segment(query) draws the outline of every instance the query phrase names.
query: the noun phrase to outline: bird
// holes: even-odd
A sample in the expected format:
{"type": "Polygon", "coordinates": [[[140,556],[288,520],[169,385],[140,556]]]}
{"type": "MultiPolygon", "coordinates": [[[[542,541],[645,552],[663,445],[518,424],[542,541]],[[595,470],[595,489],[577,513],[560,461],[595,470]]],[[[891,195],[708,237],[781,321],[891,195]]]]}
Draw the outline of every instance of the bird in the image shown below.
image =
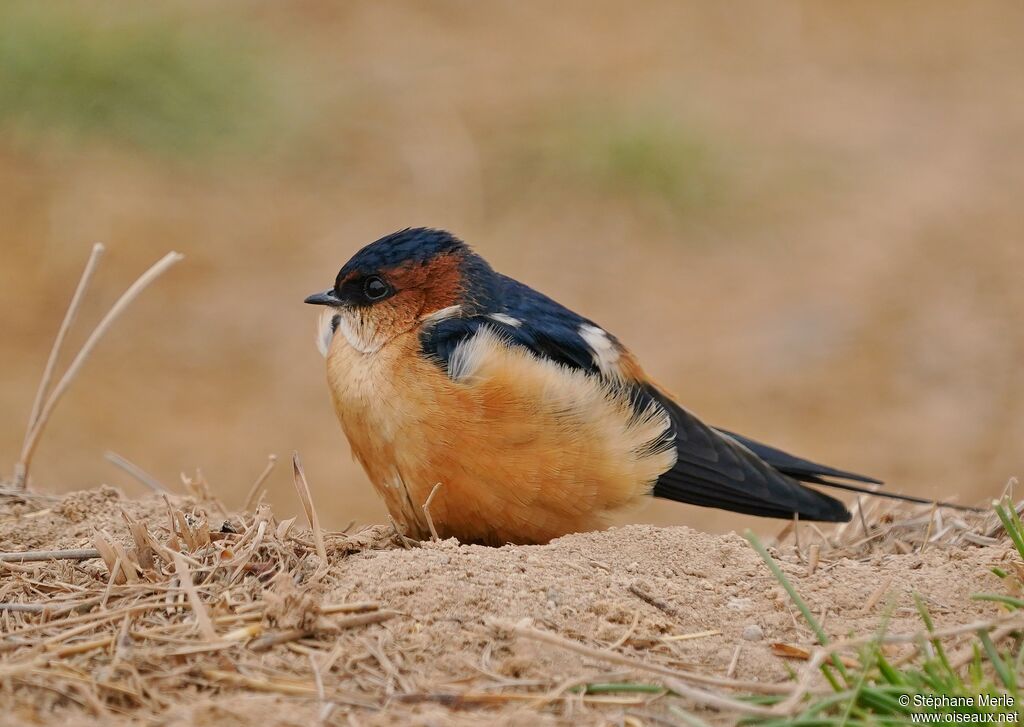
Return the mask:
{"type": "MultiPolygon", "coordinates": [[[[354,455],[404,535],[418,539],[438,537],[488,545],[542,544],[566,534],[606,528],[610,517],[649,496],[756,516],[827,522],[848,522],[851,513],[841,501],[807,484],[873,493],[881,480],[813,462],[702,421],[647,375],[636,357],[613,333],[521,282],[496,271],[467,244],[446,230],[408,227],[367,244],[342,266],[330,288],[306,297],[305,303],[325,307],[317,321],[317,345],[326,360],[328,386],[336,413],[354,455]]],[[[917,502],[932,502],[908,496],[891,495],[917,502]]]]}

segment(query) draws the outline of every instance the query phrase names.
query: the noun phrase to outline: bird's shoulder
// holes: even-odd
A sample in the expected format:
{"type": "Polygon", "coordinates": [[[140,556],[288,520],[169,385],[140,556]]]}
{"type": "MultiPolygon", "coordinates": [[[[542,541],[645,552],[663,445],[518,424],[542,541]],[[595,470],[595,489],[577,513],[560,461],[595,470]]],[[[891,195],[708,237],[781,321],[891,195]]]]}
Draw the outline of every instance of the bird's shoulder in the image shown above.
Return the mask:
{"type": "Polygon", "coordinates": [[[467,312],[463,310],[424,326],[420,333],[421,352],[452,375],[455,354],[486,339],[489,345],[502,345],[524,348],[539,359],[609,380],[621,380],[633,378],[640,372],[634,358],[615,336],[599,325],[527,285],[497,273],[487,305],[467,312]]]}

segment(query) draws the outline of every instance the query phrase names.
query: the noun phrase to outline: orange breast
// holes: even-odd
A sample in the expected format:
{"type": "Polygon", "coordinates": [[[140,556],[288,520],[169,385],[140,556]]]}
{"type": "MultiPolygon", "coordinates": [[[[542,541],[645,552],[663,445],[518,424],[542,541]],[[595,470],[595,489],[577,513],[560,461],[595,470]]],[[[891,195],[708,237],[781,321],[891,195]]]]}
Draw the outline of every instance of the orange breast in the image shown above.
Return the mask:
{"type": "Polygon", "coordinates": [[[363,353],[349,346],[343,335],[335,336],[328,355],[328,379],[337,413],[354,452],[394,518],[414,537],[425,538],[430,533],[421,507],[436,483],[442,483],[431,505],[431,516],[441,536],[482,543],[542,543],[564,534],[603,527],[609,514],[649,493],[658,475],[674,466],[675,450],[646,447],[669,427],[666,415],[654,410],[638,417],[625,396],[615,392],[598,378],[545,361],[488,335],[478,336],[460,357],[455,381],[433,363],[420,357],[416,331],[398,337],[374,353],[363,353]]]}

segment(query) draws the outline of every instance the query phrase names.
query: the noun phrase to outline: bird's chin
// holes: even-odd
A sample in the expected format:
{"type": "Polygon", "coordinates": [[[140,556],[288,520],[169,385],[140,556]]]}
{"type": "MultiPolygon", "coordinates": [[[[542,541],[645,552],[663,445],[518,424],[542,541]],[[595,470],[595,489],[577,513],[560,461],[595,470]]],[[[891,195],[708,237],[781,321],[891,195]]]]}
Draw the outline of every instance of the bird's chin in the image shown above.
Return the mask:
{"type": "Polygon", "coordinates": [[[324,356],[328,356],[335,337],[341,335],[352,348],[364,354],[371,354],[380,350],[389,338],[385,331],[379,330],[372,316],[357,308],[343,306],[326,308],[321,314],[318,320],[317,342],[318,348],[324,356]]]}
{"type": "Polygon", "coordinates": [[[331,344],[336,334],[340,320],[340,315],[337,309],[329,307],[323,309],[318,317],[316,341],[317,347],[321,354],[326,358],[329,353],[331,344]]]}

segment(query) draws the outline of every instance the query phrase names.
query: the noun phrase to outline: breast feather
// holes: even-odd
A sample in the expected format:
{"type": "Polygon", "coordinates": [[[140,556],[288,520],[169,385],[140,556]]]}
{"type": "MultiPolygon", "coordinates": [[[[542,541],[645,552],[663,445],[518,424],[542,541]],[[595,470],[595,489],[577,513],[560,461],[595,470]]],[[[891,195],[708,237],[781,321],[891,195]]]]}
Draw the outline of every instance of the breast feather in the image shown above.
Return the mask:
{"type": "Polygon", "coordinates": [[[546,446],[551,447],[549,466],[563,480],[569,467],[576,467],[580,478],[590,477],[621,486],[609,488],[603,495],[605,507],[618,507],[637,494],[646,493],[660,475],[675,465],[675,449],[665,434],[671,426],[668,414],[654,403],[638,410],[631,401],[626,388],[595,375],[544,359],[502,339],[495,331],[484,328],[456,348],[448,367],[453,380],[476,391],[485,411],[482,418],[512,436],[505,441],[520,439],[536,448],[535,455],[546,446]]]}
{"type": "Polygon", "coordinates": [[[336,407],[352,446],[397,520],[418,527],[418,508],[438,481],[443,483],[430,509],[440,533],[478,542],[543,542],[563,534],[602,527],[606,515],[649,493],[660,475],[675,464],[675,450],[664,434],[671,428],[666,412],[654,405],[637,411],[623,385],[536,356],[485,328],[458,346],[452,357],[454,374],[447,376],[435,361],[412,355],[419,340],[398,341],[372,356],[357,354],[341,336],[334,340],[329,365],[336,407]],[[396,470],[408,491],[408,499],[384,484],[396,470]]]}

